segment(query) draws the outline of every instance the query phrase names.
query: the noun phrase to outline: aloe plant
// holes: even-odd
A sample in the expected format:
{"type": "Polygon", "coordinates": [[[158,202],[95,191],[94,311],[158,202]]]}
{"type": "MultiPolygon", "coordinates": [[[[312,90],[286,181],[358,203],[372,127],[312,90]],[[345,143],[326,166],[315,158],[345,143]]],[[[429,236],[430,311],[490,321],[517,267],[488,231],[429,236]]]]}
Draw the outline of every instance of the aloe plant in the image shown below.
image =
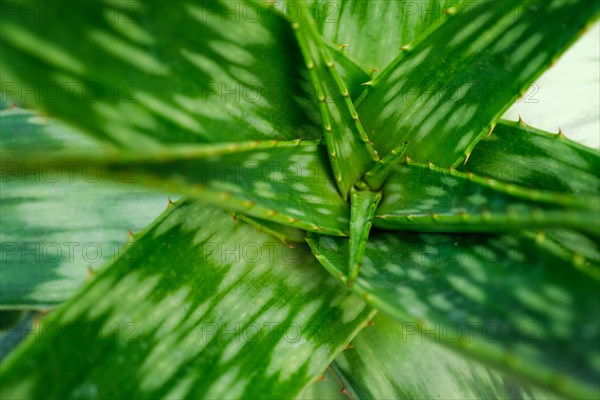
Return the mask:
{"type": "Polygon", "coordinates": [[[549,398],[598,398],[600,394],[600,250],[599,152],[557,135],[500,117],[599,16],[600,3],[586,0],[517,1],[289,1],[260,3],[245,1],[62,2],[17,1],[3,3],[0,71],[2,84],[2,257],[0,307],[4,326],[21,318],[21,323],[2,333],[2,357],[24,334],[28,335],[0,365],[1,398],[549,398]]]}

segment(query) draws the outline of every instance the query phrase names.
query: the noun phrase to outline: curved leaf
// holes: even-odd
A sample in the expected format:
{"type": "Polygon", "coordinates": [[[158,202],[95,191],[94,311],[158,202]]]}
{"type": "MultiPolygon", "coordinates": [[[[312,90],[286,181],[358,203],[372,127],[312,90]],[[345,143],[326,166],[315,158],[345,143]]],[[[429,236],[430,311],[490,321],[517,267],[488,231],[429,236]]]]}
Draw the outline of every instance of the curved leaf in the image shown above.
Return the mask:
{"type": "Polygon", "coordinates": [[[406,154],[416,161],[433,163],[443,167],[456,166],[470,154],[477,141],[489,132],[504,112],[514,101],[581,33],[583,29],[595,19],[600,9],[600,3],[583,0],[524,1],[516,0],[494,1],[481,1],[464,8],[454,7],[449,11],[454,16],[429,34],[422,36],[375,79],[357,101],[357,111],[367,134],[383,157],[401,142],[410,141],[406,154]]]}
{"type": "Polygon", "coordinates": [[[496,126],[492,134],[480,141],[473,151],[468,161],[456,169],[463,171],[469,171],[484,177],[499,180],[537,189],[581,196],[600,196],[600,152],[572,141],[560,134],[553,134],[531,127],[522,122],[514,122],[501,120],[496,126]]]}
{"type": "Polygon", "coordinates": [[[42,309],[54,306],[69,298],[83,283],[93,269],[116,257],[118,250],[127,242],[128,230],[139,230],[153,220],[167,206],[167,196],[132,185],[122,185],[100,181],[93,165],[75,179],[75,169],[60,170],[56,164],[32,163],[25,174],[18,176],[11,174],[20,166],[7,160],[10,154],[35,149],[58,156],[80,152],[87,154],[103,154],[98,144],[54,121],[21,109],[9,109],[0,112],[0,136],[2,177],[0,181],[0,263],[0,308],[13,308],[42,309]]]}
{"type": "Polygon", "coordinates": [[[238,2],[130,2],[126,4],[101,1],[56,1],[52,7],[54,18],[43,18],[45,10],[38,1],[15,1],[7,5],[0,44],[3,56],[0,65],[2,90],[8,95],[22,99],[30,108],[41,108],[97,137],[130,149],[155,148],[162,144],[306,138],[321,138],[317,110],[308,99],[315,92],[303,76],[306,73],[292,32],[287,21],[260,5],[242,0],[238,2]],[[259,13],[259,17],[251,20],[244,17],[248,10],[259,13]]]}
{"type": "Polygon", "coordinates": [[[363,66],[369,68],[385,68],[399,53],[401,47],[410,43],[420,34],[432,25],[437,24],[449,18],[445,10],[451,5],[456,7],[462,4],[463,0],[407,0],[373,1],[368,2],[357,0],[307,0],[310,6],[311,12],[322,35],[334,44],[347,45],[344,50],[349,56],[354,58],[363,66]]]}
{"type": "MultiPolygon", "coordinates": [[[[395,233],[372,233],[365,251],[360,275],[351,287],[354,292],[363,296],[382,312],[418,332],[477,359],[562,395],[575,398],[596,398],[600,393],[600,301],[597,295],[600,288],[600,282],[567,265],[565,260],[544,250],[532,238],[516,235],[466,235],[395,233]]],[[[347,239],[312,235],[307,239],[315,255],[332,274],[347,282],[348,277],[343,269],[348,260],[349,244],[347,239]]]]}
{"type": "Polygon", "coordinates": [[[330,162],[337,185],[344,199],[346,199],[353,185],[362,178],[378,159],[366,136],[350,98],[350,93],[336,70],[334,61],[315,28],[315,24],[301,1],[291,2],[298,7],[303,14],[291,24],[295,32],[314,86],[317,88],[317,97],[321,114],[324,138],[327,145],[330,162]]]}
{"type": "Polygon", "coordinates": [[[526,227],[569,227],[596,234],[600,234],[600,205],[591,198],[583,198],[567,196],[550,192],[544,192],[497,181],[488,181],[472,174],[465,174],[449,169],[443,169],[430,165],[409,162],[396,168],[385,183],[383,199],[376,213],[375,226],[380,228],[432,232],[495,232],[509,230],[516,230],[526,227]]]}
{"type": "Polygon", "coordinates": [[[208,205],[183,201],[172,207],[140,235],[115,263],[105,268],[76,296],[42,320],[41,326],[0,366],[1,398],[112,398],[116,397],[139,398],[288,398],[297,395],[303,387],[319,375],[334,357],[367,321],[371,313],[365,302],[343,289],[322,270],[305,245],[291,249],[267,235],[258,233],[245,223],[236,222],[226,213],[208,205]]]}
{"type": "Polygon", "coordinates": [[[348,235],[350,207],[341,197],[330,174],[325,147],[318,142],[304,142],[298,140],[278,142],[274,141],[225,144],[173,146],[142,154],[117,152],[105,157],[75,157],[58,159],[34,154],[16,156],[10,162],[15,164],[15,169],[9,172],[16,177],[21,177],[34,163],[52,163],[60,168],[83,171],[91,165],[98,170],[101,178],[119,182],[141,184],[203,199],[220,206],[258,218],[306,230],[338,235],[348,235]]]}
{"type": "Polygon", "coordinates": [[[379,314],[373,320],[374,325],[363,330],[352,342],[352,348],[341,353],[332,364],[334,370],[341,378],[345,390],[349,392],[352,398],[361,399],[508,399],[520,400],[557,398],[551,394],[520,385],[512,379],[500,374],[473,360],[468,360],[436,343],[434,339],[427,337],[411,328],[411,324],[399,324],[379,314]]]}

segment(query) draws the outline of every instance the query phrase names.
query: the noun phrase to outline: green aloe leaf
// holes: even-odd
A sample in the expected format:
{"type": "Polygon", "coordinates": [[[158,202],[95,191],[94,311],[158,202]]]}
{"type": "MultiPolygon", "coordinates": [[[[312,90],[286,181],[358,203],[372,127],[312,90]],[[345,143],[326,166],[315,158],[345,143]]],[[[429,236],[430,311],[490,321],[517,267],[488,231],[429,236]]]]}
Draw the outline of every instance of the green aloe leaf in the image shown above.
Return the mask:
{"type": "Polygon", "coordinates": [[[371,78],[366,71],[365,71],[357,64],[345,54],[331,46],[326,44],[327,48],[335,63],[336,69],[347,88],[351,99],[357,99],[361,93],[365,90],[365,86],[362,84],[369,82],[371,78]]]}
{"type": "MultiPolygon", "coordinates": [[[[568,139],[562,134],[552,134],[527,125],[522,121],[514,122],[501,120],[491,134],[478,143],[467,163],[457,168],[462,171],[471,171],[490,180],[498,180],[523,186],[528,188],[587,198],[591,204],[598,204],[597,198],[600,194],[600,155],[598,151],[579,144],[568,139]]],[[[574,265],[596,277],[600,277],[600,250],[596,238],[589,238],[580,233],[566,230],[548,229],[544,232],[546,239],[543,243],[549,250],[569,260],[573,260],[574,265]]],[[[597,218],[589,222],[600,225],[597,218]]]]}
{"type": "Polygon", "coordinates": [[[530,227],[569,227],[596,234],[600,234],[600,205],[591,197],[577,197],[535,190],[494,180],[489,181],[477,176],[408,161],[395,169],[389,177],[383,189],[383,199],[377,211],[374,225],[381,228],[431,232],[493,232],[530,227]]]}
{"type": "Polygon", "coordinates": [[[128,230],[139,230],[152,221],[167,205],[167,195],[146,190],[135,185],[121,185],[102,181],[97,177],[98,170],[92,165],[75,179],[75,170],[62,170],[53,164],[32,163],[25,174],[17,176],[12,173],[20,166],[5,159],[11,152],[37,150],[57,155],[79,151],[91,154],[101,154],[102,150],[98,144],[56,122],[22,109],[8,109],[0,112],[0,136],[2,177],[0,181],[0,213],[1,217],[0,240],[0,308],[32,308],[39,309],[52,307],[69,298],[83,283],[92,270],[117,256],[118,250],[128,241],[128,230]]]}
{"type": "Polygon", "coordinates": [[[66,24],[63,18],[21,18],[26,15],[38,15],[39,1],[16,1],[7,6],[2,23],[0,72],[2,88],[6,95],[23,100],[31,108],[41,108],[57,118],[63,119],[104,140],[132,149],[155,148],[162,144],[307,138],[314,139],[321,136],[318,112],[309,98],[315,94],[309,82],[303,77],[306,72],[292,31],[287,21],[273,11],[251,2],[131,2],[126,5],[101,1],[70,2],[65,0],[53,3],[53,12],[60,16],[70,15],[66,24]],[[258,11],[261,17],[254,20],[240,17],[241,8],[258,11]]]}
{"type": "Polygon", "coordinates": [[[12,171],[15,176],[21,176],[32,163],[53,163],[62,168],[70,168],[77,172],[82,171],[91,164],[99,170],[101,178],[121,182],[142,184],[172,192],[198,197],[228,209],[262,219],[310,231],[317,231],[334,235],[348,235],[350,214],[350,207],[339,194],[329,168],[325,147],[318,142],[295,141],[276,141],[174,146],[143,154],[125,153],[118,152],[106,157],[86,158],[77,157],[58,159],[40,155],[26,155],[16,156],[18,170],[12,171]]]}
{"type": "Polygon", "coordinates": [[[268,234],[278,239],[283,243],[289,244],[296,243],[305,243],[306,232],[303,230],[280,224],[267,220],[252,217],[242,214],[234,213],[234,218],[238,218],[252,226],[258,231],[268,234]]]}
{"type": "Polygon", "coordinates": [[[365,324],[372,313],[364,301],[340,287],[318,264],[306,246],[287,247],[268,235],[256,233],[252,227],[209,205],[182,201],[169,209],[152,225],[137,237],[134,244],[111,265],[104,269],[76,296],[42,320],[41,327],[0,366],[2,398],[112,398],[116,397],[139,398],[289,398],[295,396],[324,370],[334,357],[365,324]]]}
{"type": "Polygon", "coordinates": [[[366,2],[358,0],[307,0],[312,14],[322,35],[332,43],[344,46],[344,52],[367,68],[384,68],[399,54],[401,47],[410,43],[421,33],[428,29],[432,25],[438,24],[451,18],[446,11],[450,6],[458,7],[464,2],[460,0],[408,0],[376,1],[366,2]]]}
{"type": "MultiPolygon", "coordinates": [[[[564,259],[546,251],[531,237],[515,235],[462,235],[456,234],[372,233],[363,256],[361,273],[350,288],[364,297],[383,313],[402,323],[410,323],[413,330],[484,362],[562,395],[575,398],[596,398],[600,393],[600,350],[597,345],[600,335],[600,304],[598,300],[599,282],[569,265],[564,259]]],[[[349,279],[343,269],[348,260],[349,240],[344,238],[311,235],[308,242],[316,256],[331,273],[345,282],[349,279]]]]}
{"type": "Polygon", "coordinates": [[[471,4],[469,8],[451,7],[448,11],[453,17],[417,40],[374,80],[358,101],[357,110],[366,133],[373,142],[380,155],[384,156],[401,142],[409,140],[408,157],[421,162],[431,162],[442,167],[455,166],[467,157],[479,139],[489,132],[504,112],[529,86],[582,32],[597,16],[600,3],[583,0],[524,1],[516,0],[494,1],[490,0],[471,4]]]}
{"type": "Polygon", "coordinates": [[[600,196],[600,152],[579,144],[560,134],[552,134],[527,125],[523,121],[515,122],[501,120],[496,126],[491,134],[479,142],[466,163],[459,166],[458,170],[471,172],[484,177],[512,183],[536,189],[571,194],[577,196],[600,196]]]}
{"type": "Polygon", "coordinates": [[[351,195],[351,210],[350,233],[350,253],[348,269],[349,281],[350,285],[358,275],[362,262],[362,258],[372,225],[376,210],[381,200],[381,193],[364,190],[360,191],[354,190],[351,195]]]}
{"type": "Polygon", "coordinates": [[[422,334],[414,329],[414,323],[397,323],[379,314],[373,320],[374,324],[361,332],[352,342],[352,348],[341,353],[331,366],[342,382],[344,388],[353,398],[362,399],[488,399],[511,399],[518,400],[559,398],[548,393],[520,385],[510,378],[498,373],[475,361],[466,359],[442,346],[433,339],[422,334]]]}
{"type": "Polygon", "coordinates": [[[315,24],[301,1],[290,2],[299,7],[301,14],[292,24],[313,83],[315,87],[321,114],[324,138],[327,145],[329,157],[336,183],[345,200],[353,185],[362,178],[378,159],[365,134],[351,100],[349,91],[336,70],[334,61],[329,52],[315,28],[315,24]]]}

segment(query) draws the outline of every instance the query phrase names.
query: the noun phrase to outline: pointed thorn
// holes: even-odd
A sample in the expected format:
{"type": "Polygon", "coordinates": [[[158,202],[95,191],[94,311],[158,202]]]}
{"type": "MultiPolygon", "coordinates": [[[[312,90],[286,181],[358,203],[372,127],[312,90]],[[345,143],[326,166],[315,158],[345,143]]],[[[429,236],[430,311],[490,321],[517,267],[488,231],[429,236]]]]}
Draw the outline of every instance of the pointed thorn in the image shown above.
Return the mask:
{"type": "Polygon", "coordinates": [[[234,222],[237,223],[238,223],[237,215],[234,213],[232,213],[231,216],[234,222]]]}
{"type": "Polygon", "coordinates": [[[411,49],[411,45],[409,44],[408,44],[401,46],[399,49],[399,50],[404,51],[409,51],[411,49]]]}
{"type": "Polygon", "coordinates": [[[346,345],[344,349],[345,350],[354,348],[354,346],[353,346],[349,343],[347,344],[346,345]]]}
{"type": "Polygon", "coordinates": [[[133,240],[135,237],[135,235],[131,229],[128,229],[128,241],[133,240]]]}
{"type": "Polygon", "coordinates": [[[318,382],[326,380],[326,377],[324,375],[320,375],[319,378],[318,376],[315,382],[318,382]]]}
{"type": "Polygon", "coordinates": [[[88,265],[87,268],[87,279],[90,279],[94,277],[96,273],[91,266],[88,265]]]}
{"type": "Polygon", "coordinates": [[[566,137],[562,129],[562,128],[559,127],[558,137],[561,138],[566,138],[566,137]]]}
{"type": "Polygon", "coordinates": [[[367,326],[371,326],[375,325],[374,322],[373,323],[370,319],[367,323],[367,326]]]}
{"type": "Polygon", "coordinates": [[[470,152],[469,154],[467,154],[463,165],[467,165],[466,164],[468,161],[470,156],[470,152]]]}
{"type": "Polygon", "coordinates": [[[494,130],[496,125],[493,125],[489,131],[487,135],[487,137],[490,137],[492,134],[494,130]]]}
{"type": "Polygon", "coordinates": [[[373,86],[373,82],[372,80],[361,84],[363,86],[373,86]]]}
{"type": "Polygon", "coordinates": [[[526,124],[521,115],[519,115],[518,123],[521,125],[525,126],[526,124]]]}

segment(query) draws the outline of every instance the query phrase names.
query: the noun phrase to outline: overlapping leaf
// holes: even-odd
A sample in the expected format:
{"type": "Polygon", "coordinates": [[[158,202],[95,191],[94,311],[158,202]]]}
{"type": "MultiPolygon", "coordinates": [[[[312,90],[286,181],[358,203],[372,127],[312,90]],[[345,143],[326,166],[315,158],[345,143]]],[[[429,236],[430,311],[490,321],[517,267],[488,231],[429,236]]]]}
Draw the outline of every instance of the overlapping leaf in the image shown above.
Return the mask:
{"type": "Polygon", "coordinates": [[[253,2],[132,2],[125,4],[101,1],[53,2],[53,17],[44,18],[40,1],[17,1],[6,4],[0,44],[3,56],[0,64],[2,90],[13,97],[22,99],[30,107],[40,107],[54,116],[65,120],[100,138],[131,149],[154,148],[164,143],[231,142],[249,140],[316,138],[321,136],[318,112],[309,98],[314,97],[314,91],[303,75],[305,71],[294,36],[287,22],[270,9],[253,2]],[[252,11],[252,19],[245,16],[252,11]]]}
{"type": "Polygon", "coordinates": [[[170,209],[138,237],[133,245],[110,267],[104,269],[70,301],[45,318],[36,333],[3,363],[0,371],[2,398],[34,398],[47,397],[70,398],[142,397],[155,398],[221,398],[225,397],[280,398],[294,397],[307,384],[321,373],[332,359],[367,321],[371,313],[365,302],[343,289],[321,269],[305,246],[288,247],[242,222],[236,222],[226,213],[206,204],[181,202],[170,209]]]}
{"type": "Polygon", "coordinates": [[[333,369],[343,383],[343,388],[350,394],[351,398],[364,399],[490,399],[543,399],[558,398],[551,394],[520,385],[512,379],[497,373],[476,361],[468,360],[440,345],[438,340],[420,333],[412,323],[397,323],[379,314],[373,320],[374,325],[365,329],[352,341],[352,348],[341,353],[332,364],[333,369]]]}
{"type": "Polygon", "coordinates": [[[351,100],[349,91],[337,72],[334,61],[315,28],[315,24],[302,2],[297,1],[290,3],[298,6],[301,14],[292,24],[307,67],[316,91],[322,122],[324,138],[327,145],[330,162],[337,185],[342,195],[346,199],[353,185],[362,178],[378,159],[365,134],[351,100]]]}
{"type": "Polygon", "coordinates": [[[495,180],[489,181],[475,175],[409,162],[396,168],[385,183],[383,200],[378,208],[374,225],[381,228],[433,232],[493,232],[517,229],[527,227],[568,227],[596,234],[600,234],[600,204],[591,197],[583,198],[535,190],[495,180]]]}
{"type": "Polygon", "coordinates": [[[465,8],[450,6],[447,12],[453,17],[418,40],[377,77],[358,101],[357,108],[365,131],[382,157],[400,143],[409,140],[407,155],[420,162],[430,161],[443,167],[455,166],[467,157],[478,140],[492,129],[495,123],[518,96],[548,67],[597,15],[600,5],[586,0],[530,2],[514,0],[479,2],[465,8]]]}
{"type": "Polygon", "coordinates": [[[600,196],[600,153],[596,150],[587,147],[567,139],[564,135],[548,133],[527,125],[523,122],[514,122],[502,120],[496,126],[492,134],[480,141],[465,164],[458,166],[458,170],[472,172],[484,177],[542,190],[588,197],[593,196],[600,196]]]}
{"type": "MultiPolygon", "coordinates": [[[[414,329],[462,352],[565,396],[576,398],[594,398],[600,394],[600,350],[597,343],[600,338],[600,302],[597,297],[600,283],[577,269],[569,267],[568,261],[546,251],[531,238],[517,235],[486,235],[379,233],[371,236],[363,257],[361,272],[351,289],[362,295],[384,313],[403,323],[410,323],[414,329]]],[[[345,282],[349,278],[343,266],[347,265],[349,246],[348,239],[312,235],[309,242],[315,255],[328,270],[345,282]]]]}
{"type": "Polygon", "coordinates": [[[223,207],[255,217],[311,231],[316,231],[336,235],[348,235],[350,208],[340,195],[330,172],[325,147],[318,142],[305,142],[299,141],[274,141],[211,145],[192,145],[164,148],[155,153],[149,152],[144,154],[116,153],[111,156],[85,159],[80,157],[44,160],[43,156],[33,155],[23,156],[27,159],[20,164],[14,174],[20,177],[33,162],[53,162],[61,168],[70,168],[75,171],[84,171],[91,164],[100,171],[101,177],[120,182],[142,184],[172,192],[198,197],[223,207]]]}
{"type": "Polygon", "coordinates": [[[18,163],[4,160],[12,152],[37,150],[56,155],[78,152],[100,155],[101,149],[98,144],[79,135],[62,125],[20,108],[0,111],[0,137],[2,178],[0,182],[0,245],[0,308],[47,308],[68,299],[89,275],[88,268],[96,268],[115,257],[128,238],[127,230],[139,230],[152,221],[167,206],[167,196],[132,185],[119,185],[99,180],[98,169],[89,163],[87,170],[78,172],[78,180],[74,170],[62,170],[55,164],[32,163],[26,174],[18,175],[14,173],[19,167],[18,163]]]}
{"type": "Polygon", "coordinates": [[[401,47],[410,43],[432,25],[436,25],[452,18],[446,11],[450,6],[461,7],[463,1],[459,0],[399,0],[366,2],[358,0],[308,0],[309,6],[314,19],[322,35],[333,43],[344,46],[344,51],[365,67],[383,69],[400,53],[401,47]]]}
{"type": "MultiPolygon", "coordinates": [[[[567,139],[564,135],[545,132],[529,126],[522,121],[512,122],[503,120],[499,122],[492,134],[478,143],[467,163],[457,168],[463,171],[471,171],[490,180],[496,180],[513,183],[528,188],[575,196],[589,199],[590,204],[598,204],[598,197],[600,193],[600,154],[594,150],[567,139]]],[[[568,260],[572,260],[574,265],[586,271],[596,278],[600,277],[600,250],[596,238],[589,238],[580,233],[566,230],[551,229],[545,231],[546,240],[542,243],[548,250],[568,260]]],[[[590,225],[600,226],[599,216],[589,220],[590,225]]]]}

